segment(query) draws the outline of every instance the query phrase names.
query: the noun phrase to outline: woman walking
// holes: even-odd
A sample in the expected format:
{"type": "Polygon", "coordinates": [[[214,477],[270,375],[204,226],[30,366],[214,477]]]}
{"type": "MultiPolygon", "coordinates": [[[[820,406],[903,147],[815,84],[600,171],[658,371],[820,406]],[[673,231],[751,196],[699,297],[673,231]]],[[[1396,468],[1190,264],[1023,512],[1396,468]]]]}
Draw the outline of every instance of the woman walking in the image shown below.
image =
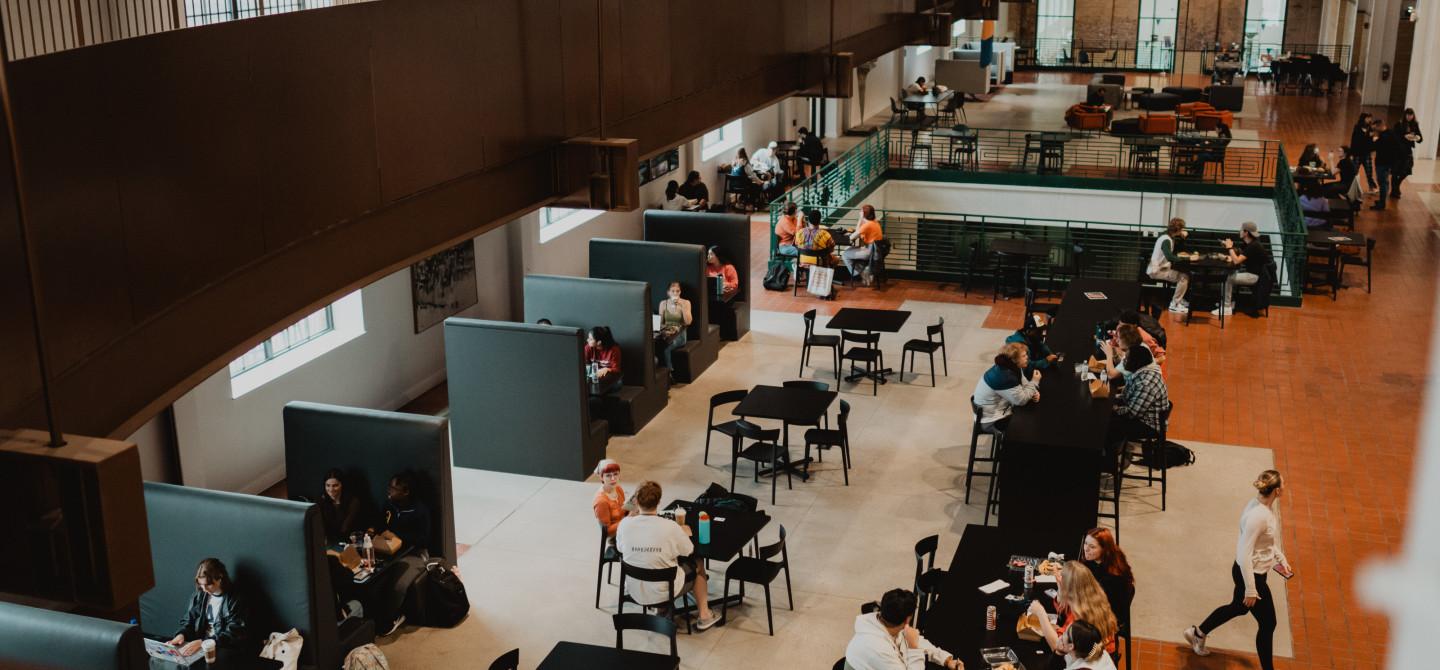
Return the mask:
{"type": "Polygon", "coordinates": [[[1198,627],[1192,626],[1184,631],[1183,636],[1197,655],[1207,655],[1206,642],[1208,634],[1231,619],[1249,613],[1255,618],[1259,626],[1256,636],[1256,649],[1262,670],[1273,670],[1273,636],[1277,623],[1273,599],[1267,583],[1268,573],[1273,569],[1284,578],[1294,574],[1281,548],[1280,522],[1275,512],[1275,504],[1283,494],[1283,480],[1276,470],[1265,470],[1253,483],[1258,495],[1247,504],[1241,516],[1240,533],[1236,551],[1236,562],[1232,566],[1234,590],[1231,602],[1215,609],[1198,627]]]}

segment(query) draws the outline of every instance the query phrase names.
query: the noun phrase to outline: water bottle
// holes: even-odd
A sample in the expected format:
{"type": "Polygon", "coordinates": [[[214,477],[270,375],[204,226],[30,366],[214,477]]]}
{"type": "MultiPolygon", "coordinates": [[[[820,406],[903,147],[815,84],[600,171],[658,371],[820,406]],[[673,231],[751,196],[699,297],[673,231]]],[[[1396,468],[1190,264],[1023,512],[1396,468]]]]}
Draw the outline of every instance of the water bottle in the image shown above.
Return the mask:
{"type": "Polygon", "coordinates": [[[374,561],[373,541],[370,533],[366,533],[363,540],[364,560],[364,567],[369,568],[373,567],[374,561]]]}
{"type": "Polygon", "coordinates": [[[701,511],[699,515],[698,530],[698,540],[700,544],[708,544],[710,541],[710,518],[707,512],[701,511]]]}

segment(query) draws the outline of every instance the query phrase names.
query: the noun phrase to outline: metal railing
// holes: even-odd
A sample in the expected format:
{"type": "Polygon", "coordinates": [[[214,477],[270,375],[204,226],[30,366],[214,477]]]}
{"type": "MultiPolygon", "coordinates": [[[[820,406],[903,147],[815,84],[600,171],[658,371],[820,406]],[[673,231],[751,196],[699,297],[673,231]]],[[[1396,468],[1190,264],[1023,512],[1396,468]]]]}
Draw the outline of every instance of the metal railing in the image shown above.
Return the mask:
{"type": "Polygon", "coordinates": [[[770,203],[772,231],[786,202],[795,202],[802,209],[818,209],[827,217],[831,209],[848,202],[863,190],[878,183],[889,167],[887,143],[889,139],[887,133],[877,132],[866,137],[864,141],[822,166],[813,174],[770,203]]]}
{"type": "MultiPolygon", "coordinates": [[[[1119,40],[1044,38],[1017,39],[1016,67],[1052,69],[1169,71],[1174,64],[1174,47],[1159,42],[1138,43],[1134,40],[1119,40]]],[[[955,37],[952,41],[952,48],[959,48],[963,43],[977,41],[972,38],[955,37]]]]}
{"type": "Polygon", "coordinates": [[[1262,65],[1261,60],[1262,55],[1278,58],[1285,54],[1316,54],[1325,56],[1332,62],[1348,70],[1351,63],[1351,46],[1344,44],[1285,43],[1271,43],[1255,42],[1245,44],[1242,48],[1242,62],[1247,72],[1257,69],[1262,65]]]}

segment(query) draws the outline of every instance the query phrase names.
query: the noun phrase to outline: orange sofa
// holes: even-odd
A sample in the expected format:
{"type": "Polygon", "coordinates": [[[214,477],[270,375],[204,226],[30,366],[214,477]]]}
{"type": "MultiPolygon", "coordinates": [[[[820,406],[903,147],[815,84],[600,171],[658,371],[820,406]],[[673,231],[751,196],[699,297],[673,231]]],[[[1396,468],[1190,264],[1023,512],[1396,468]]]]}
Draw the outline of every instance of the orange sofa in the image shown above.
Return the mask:
{"type": "Polygon", "coordinates": [[[1067,126],[1076,130],[1085,130],[1102,131],[1106,128],[1107,114],[1098,107],[1085,104],[1076,104],[1068,108],[1064,116],[1067,126]]]}
{"type": "Polygon", "coordinates": [[[1175,134],[1177,127],[1177,123],[1175,115],[1165,114],[1150,114],[1139,117],[1140,124],[1139,129],[1140,134],[1157,135],[1175,134]]]}
{"type": "Polygon", "coordinates": [[[1222,123],[1227,127],[1233,127],[1234,123],[1234,117],[1232,112],[1223,110],[1208,110],[1195,113],[1194,120],[1195,131],[1212,131],[1216,129],[1218,125],[1222,123]]]}

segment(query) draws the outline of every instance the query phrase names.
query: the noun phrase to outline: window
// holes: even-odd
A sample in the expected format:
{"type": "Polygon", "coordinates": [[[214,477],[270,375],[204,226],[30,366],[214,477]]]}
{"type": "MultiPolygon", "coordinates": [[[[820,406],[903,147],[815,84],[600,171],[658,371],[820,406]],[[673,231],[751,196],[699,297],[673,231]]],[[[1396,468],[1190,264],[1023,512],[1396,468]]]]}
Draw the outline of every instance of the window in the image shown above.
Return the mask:
{"type": "Polygon", "coordinates": [[[542,244],[559,236],[602,214],[605,210],[558,208],[550,207],[541,210],[539,238],[542,244]]]}
{"type": "Polygon", "coordinates": [[[1179,0],[1140,0],[1140,5],[1136,49],[1136,59],[1137,67],[1142,69],[1169,70],[1172,59],[1175,41],[1179,0]]]}
{"type": "Polygon", "coordinates": [[[965,34],[966,30],[966,19],[961,19],[954,22],[952,26],[952,37],[957,37],[965,34]]]}
{"type": "Polygon", "coordinates": [[[364,333],[363,315],[360,291],[356,291],[295,323],[256,346],[231,363],[229,368],[233,398],[237,398],[340,346],[364,333]]]}
{"type": "Polygon", "coordinates": [[[1287,9],[1285,0],[1247,0],[1244,36],[1246,69],[1253,69],[1259,67],[1262,54],[1277,58],[1283,51],[1283,41],[1287,9]]]}
{"type": "Polygon", "coordinates": [[[737,119],[705,134],[702,138],[701,155],[701,161],[707,161],[727,150],[741,145],[742,139],[742,121],[737,119]]]}
{"type": "Polygon", "coordinates": [[[1064,66],[1071,65],[1074,15],[1074,0],[1039,0],[1036,21],[1036,61],[1042,64],[1064,66]]]}

